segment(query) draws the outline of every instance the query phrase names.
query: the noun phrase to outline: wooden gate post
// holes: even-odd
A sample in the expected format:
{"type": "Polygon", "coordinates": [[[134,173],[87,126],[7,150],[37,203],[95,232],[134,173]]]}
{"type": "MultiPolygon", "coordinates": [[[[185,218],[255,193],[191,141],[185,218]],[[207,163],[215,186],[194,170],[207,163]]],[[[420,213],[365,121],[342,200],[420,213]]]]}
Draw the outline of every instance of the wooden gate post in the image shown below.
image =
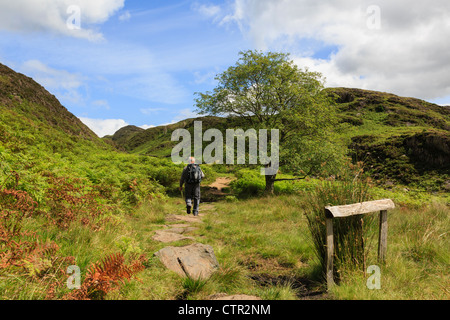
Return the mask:
{"type": "Polygon", "coordinates": [[[394,203],[389,199],[381,199],[383,200],[370,201],[347,205],[337,206],[329,206],[325,207],[326,227],[326,244],[327,248],[326,253],[326,278],[328,291],[335,283],[333,277],[334,242],[333,225],[333,218],[343,218],[355,215],[361,215],[372,212],[380,211],[379,234],[378,255],[378,259],[381,263],[385,261],[387,248],[387,210],[395,208],[394,203]]]}
{"type": "Polygon", "coordinates": [[[387,220],[387,210],[382,210],[380,211],[379,232],[378,255],[378,260],[381,262],[385,262],[386,253],[387,249],[387,229],[388,225],[387,220]]]}
{"type": "Polygon", "coordinates": [[[328,290],[334,285],[333,272],[334,247],[333,221],[333,217],[326,217],[326,239],[327,243],[326,262],[326,277],[328,290]]]}

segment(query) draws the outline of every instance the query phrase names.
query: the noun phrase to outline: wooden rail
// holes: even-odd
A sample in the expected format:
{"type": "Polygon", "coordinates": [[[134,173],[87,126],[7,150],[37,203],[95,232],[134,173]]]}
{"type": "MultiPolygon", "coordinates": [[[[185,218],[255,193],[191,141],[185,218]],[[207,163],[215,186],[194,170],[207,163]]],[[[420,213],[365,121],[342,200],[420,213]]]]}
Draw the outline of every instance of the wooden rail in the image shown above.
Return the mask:
{"type": "Polygon", "coordinates": [[[370,201],[348,205],[334,206],[329,206],[325,207],[326,225],[326,244],[327,248],[326,265],[326,271],[327,285],[329,290],[334,285],[333,272],[334,237],[333,230],[333,218],[343,218],[356,215],[361,215],[373,212],[380,211],[379,235],[378,252],[378,258],[380,262],[384,262],[386,256],[387,244],[387,210],[396,208],[392,200],[388,199],[381,199],[383,200],[370,201]]]}

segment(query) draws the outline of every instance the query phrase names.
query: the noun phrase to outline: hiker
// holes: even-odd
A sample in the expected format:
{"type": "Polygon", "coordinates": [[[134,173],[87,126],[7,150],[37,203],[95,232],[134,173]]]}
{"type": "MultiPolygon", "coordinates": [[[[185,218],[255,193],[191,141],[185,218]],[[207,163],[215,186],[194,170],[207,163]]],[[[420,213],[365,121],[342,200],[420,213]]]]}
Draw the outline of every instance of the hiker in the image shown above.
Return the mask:
{"type": "Polygon", "coordinates": [[[185,184],[185,197],[187,212],[190,215],[192,206],[193,206],[193,212],[194,216],[197,216],[199,207],[200,199],[200,182],[205,176],[199,165],[195,164],[195,160],[194,156],[189,158],[189,163],[183,170],[180,181],[180,191],[184,190],[183,189],[183,184],[185,184]]]}

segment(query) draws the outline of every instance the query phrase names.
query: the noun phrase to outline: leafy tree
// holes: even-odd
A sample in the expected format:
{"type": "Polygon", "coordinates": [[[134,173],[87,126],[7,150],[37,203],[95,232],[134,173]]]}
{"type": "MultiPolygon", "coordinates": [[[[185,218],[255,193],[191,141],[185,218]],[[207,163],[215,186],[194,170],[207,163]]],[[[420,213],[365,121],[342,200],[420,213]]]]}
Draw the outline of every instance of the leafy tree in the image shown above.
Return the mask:
{"type": "MultiPolygon", "coordinates": [[[[257,51],[250,50],[245,52],[240,52],[240,57],[235,66],[231,66],[227,70],[216,76],[218,83],[212,92],[196,93],[196,105],[199,113],[220,116],[236,116],[245,119],[253,129],[280,129],[280,164],[293,173],[300,179],[336,165],[342,159],[343,149],[335,140],[332,131],[336,124],[335,110],[330,98],[324,91],[324,80],[320,73],[301,69],[289,58],[289,54],[257,51]]],[[[281,180],[276,178],[276,174],[266,174],[266,191],[272,194],[274,182],[281,180]]]]}

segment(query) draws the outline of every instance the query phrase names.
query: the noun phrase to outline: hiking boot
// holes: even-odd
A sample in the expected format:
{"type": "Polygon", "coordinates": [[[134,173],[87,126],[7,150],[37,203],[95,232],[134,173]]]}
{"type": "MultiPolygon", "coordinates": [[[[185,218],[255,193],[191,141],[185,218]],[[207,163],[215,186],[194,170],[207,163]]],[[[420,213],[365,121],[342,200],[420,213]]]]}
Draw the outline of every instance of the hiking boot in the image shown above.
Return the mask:
{"type": "Polygon", "coordinates": [[[191,206],[187,206],[187,214],[190,214],[191,212],[191,206]]]}
{"type": "Polygon", "coordinates": [[[198,211],[194,211],[193,214],[194,216],[198,216],[198,211]]]}

